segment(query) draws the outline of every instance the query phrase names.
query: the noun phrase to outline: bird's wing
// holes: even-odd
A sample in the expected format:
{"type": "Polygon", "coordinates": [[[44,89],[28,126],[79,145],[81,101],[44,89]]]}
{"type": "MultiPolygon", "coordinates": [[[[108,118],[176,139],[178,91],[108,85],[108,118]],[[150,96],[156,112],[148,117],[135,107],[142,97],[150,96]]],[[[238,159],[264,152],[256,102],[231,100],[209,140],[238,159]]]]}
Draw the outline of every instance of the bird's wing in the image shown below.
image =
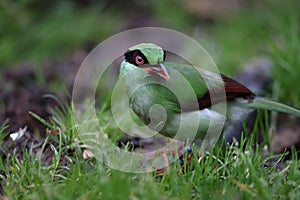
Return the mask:
{"type": "Polygon", "coordinates": [[[205,93],[204,95],[199,98],[198,99],[199,107],[201,108],[205,108],[211,106],[212,102],[215,104],[224,101],[225,99],[228,101],[233,100],[240,97],[246,99],[250,101],[254,98],[255,94],[251,92],[248,88],[236,81],[226,76],[221,74],[221,77],[224,83],[224,87],[213,89],[215,88],[213,88],[205,93]],[[225,93],[227,95],[224,95],[224,91],[225,93]]]}
{"type": "Polygon", "coordinates": [[[183,111],[191,111],[205,108],[209,107],[214,104],[227,100],[229,101],[239,97],[249,100],[253,99],[255,95],[248,88],[234,80],[224,75],[216,74],[216,73],[201,69],[197,69],[193,66],[174,63],[169,63],[164,63],[167,69],[171,73],[170,77],[172,77],[173,69],[180,74],[188,81],[190,85],[193,89],[196,95],[198,105],[195,106],[195,101],[190,101],[194,103],[189,104],[188,102],[184,105],[177,106],[183,111]]]}

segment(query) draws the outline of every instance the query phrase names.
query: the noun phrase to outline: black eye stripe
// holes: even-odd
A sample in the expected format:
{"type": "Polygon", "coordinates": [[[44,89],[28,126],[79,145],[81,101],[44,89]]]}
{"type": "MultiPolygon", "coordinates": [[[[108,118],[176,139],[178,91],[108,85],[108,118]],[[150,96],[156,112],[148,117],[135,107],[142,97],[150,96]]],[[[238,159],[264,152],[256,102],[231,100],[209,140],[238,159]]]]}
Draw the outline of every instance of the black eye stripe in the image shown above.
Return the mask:
{"type": "Polygon", "coordinates": [[[142,58],[144,59],[144,64],[148,64],[149,63],[147,59],[144,55],[140,50],[132,50],[134,51],[129,51],[124,54],[125,58],[126,61],[130,63],[136,65],[134,66],[138,66],[138,65],[135,60],[135,57],[138,55],[142,58]]]}

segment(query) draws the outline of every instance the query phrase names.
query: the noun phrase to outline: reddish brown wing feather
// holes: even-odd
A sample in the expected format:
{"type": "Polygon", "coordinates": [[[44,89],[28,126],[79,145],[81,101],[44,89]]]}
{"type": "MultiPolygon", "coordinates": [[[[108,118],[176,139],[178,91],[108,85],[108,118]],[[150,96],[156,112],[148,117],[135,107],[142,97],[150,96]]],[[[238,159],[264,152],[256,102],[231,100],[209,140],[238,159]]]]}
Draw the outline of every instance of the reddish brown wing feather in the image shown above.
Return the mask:
{"type": "Polygon", "coordinates": [[[227,101],[232,100],[239,97],[250,100],[254,98],[255,94],[248,89],[248,88],[234,80],[224,75],[221,75],[225,85],[225,88],[226,98],[223,94],[222,90],[211,90],[205,93],[202,97],[198,99],[199,107],[201,109],[206,108],[211,106],[211,101],[214,104],[218,103],[225,100],[225,97],[227,101]]]}

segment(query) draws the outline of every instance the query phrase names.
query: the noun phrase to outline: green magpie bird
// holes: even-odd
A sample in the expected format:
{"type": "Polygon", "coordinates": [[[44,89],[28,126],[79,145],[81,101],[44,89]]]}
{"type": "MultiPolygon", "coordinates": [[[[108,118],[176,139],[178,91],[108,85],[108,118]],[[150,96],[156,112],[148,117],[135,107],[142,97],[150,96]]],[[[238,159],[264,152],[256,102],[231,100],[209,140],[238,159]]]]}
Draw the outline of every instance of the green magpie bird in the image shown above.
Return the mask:
{"type": "Polygon", "coordinates": [[[194,143],[201,143],[209,127],[214,131],[221,128],[225,134],[231,122],[245,118],[245,116],[255,109],[261,109],[286,113],[300,117],[300,110],[295,108],[273,100],[257,96],[245,86],[234,80],[224,75],[217,74],[203,69],[197,69],[191,65],[169,62],[165,62],[166,52],[160,47],[151,43],[143,43],[130,47],[124,55],[124,59],[120,66],[120,70],[119,79],[124,79],[129,98],[130,107],[144,124],[165,136],[173,138],[178,133],[179,127],[183,124],[180,139],[194,139],[194,143]],[[226,100],[228,108],[226,114],[219,113],[217,110],[212,110],[211,107],[221,105],[226,100]],[[189,135],[191,131],[196,134],[189,135]],[[205,83],[209,83],[210,87],[205,83]]]}

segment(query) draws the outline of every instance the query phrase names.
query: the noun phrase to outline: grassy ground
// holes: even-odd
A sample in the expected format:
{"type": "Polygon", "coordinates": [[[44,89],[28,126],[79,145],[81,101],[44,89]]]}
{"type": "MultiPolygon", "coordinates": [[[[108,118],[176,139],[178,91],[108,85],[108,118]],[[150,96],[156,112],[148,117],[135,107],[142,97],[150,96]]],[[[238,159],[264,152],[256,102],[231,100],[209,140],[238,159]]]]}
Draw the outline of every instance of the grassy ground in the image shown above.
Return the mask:
{"type": "MultiPolygon", "coordinates": [[[[211,151],[203,153],[203,157],[199,160],[194,157],[190,167],[184,172],[177,173],[179,166],[175,163],[170,166],[170,172],[162,176],[158,176],[153,173],[125,173],[109,168],[92,158],[83,159],[83,144],[79,141],[75,125],[72,119],[72,106],[68,104],[53,113],[52,120],[48,123],[44,122],[50,130],[47,136],[38,147],[32,145],[30,149],[23,148],[23,159],[15,154],[0,157],[0,180],[5,196],[10,199],[192,199],[205,199],[209,198],[224,199],[300,199],[300,178],[298,152],[294,149],[287,153],[275,155],[271,151],[266,155],[265,144],[257,146],[254,141],[257,134],[256,128],[250,137],[243,139],[240,145],[226,145],[222,143],[216,144],[211,151]],[[50,148],[53,153],[53,158],[47,165],[41,160],[46,148],[50,148]]],[[[300,89],[294,86],[300,81],[300,62],[299,49],[300,43],[299,28],[299,4],[292,1],[285,3],[265,1],[263,4],[253,5],[223,19],[218,19],[212,27],[206,27],[208,34],[204,43],[222,71],[228,74],[234,74],[246,62],[254,56],[266,56],[271,59],[274,66],[272,70],[274,77],[272,96],[296,106],[300,105],[300,89]],[[211,43],[217,45],[210,48],[211,43]]],[[[110,27],[106,19],[117,21],[122,19],[122,12],[120,15],[108,12],[100,13],[95,9],[91,8],[83,12],[69,4],[58,6],[58,10],[50,7],[50,14],[38,13],[34,16],[30,15],[26,8],[34,6],[25,2],[18,4],[3,0],[2,4],[4,12],[0,13],[5,17],[15,17],[9,20],[0,22],[2,33],[0,48],[0,58],[2,66],[12,64],[25,59],[34,62],[39,62],[50,57],[68,53],[90,42],[101,40],[121,28],[117,27],[110,27]],[[80,18],[78,23],[87,25],[78,30],[78,24],[73,21],[74,14],[80,18]],[[99,14],[102,21],[99,27],[89,25],[98,23],[99,14]],[[59,34],[54,30],[58,30],[57,23],[63,31],[59,34]],[[29,39],[32,34],[36,35],[35,40],[29,39]],[[44,20],[38,19],[45,16],[44,20]],[[28,27],[33,27],[28,32],[28,27]]],[[[153,18],[158,19],[172,28],[177,26],[189,32],[193,32],[193,26],[202,26],[197,23],[197,18],[188,24],[183,22],[191,19],[191,15],[180,9],[176,4],[172,5],[177,13],[176,17],[170,17],[172,13],[167,15],[162,7],[166,4],[152,4],[153,18]]],[[[108,124],[104,130],[114,142],[120,137],[121,133],[113,124],[108,124]]],[[[111,120],[111,116],[102,110],[98,112],[99,121],[105,124],[111,120]]],[[[3,146],[4,138],[7,134],[4,123],[0,128],[0,145],[3,146]]],[[[264,134],[268,137],[268,131],[264,129],[264,134]]]]}
{"type": "MultiPolygon", "coordinates": [[[[202,152],[202,156],[199,160],[195,154],[191,163],[182,173],[178,162],[172,163],[169,168],[169,172],[163,175],[158,175],[154,173],[126,173],[107,167],[93,158],[83,159],[84,144],[80,142],[75,123],[72,118],[72,106],[65,106],[54,111],[50,123],[45,122],[34,114],[34,116],[49,127],[48,136],[39,146],[33,146],[28,150],[24,148],[22,160],[13,154],[0,160],[2,185],[6,196],[12,199],[128,199],[203,199],[211,198],[222,199],[251,199],[255,198],[262,199],[297,199],[300,194],[299,190],[300,180],[299,163],[296,148],[289,152],[275,155],[271,152],[267,152],[264,144],[259,146],[254,142],[257,136],[259,127],[263,129],[263,133],[268,136],[268,125],[259,117],[256,122],[252,133],[249,137],[242,139],[240,143],[226,144],[221,142],[214,146],[212,150],[202,152]],[[45,166],[42,158],[45,148],[50,145],[53,152],[53,159],[45,166]]],[[[119,130],[112,123],[104,126],[103,133],[107,134],[114,142],[120,135],[119,130]]],[[[111,120],[110,114],[104,110],[98,110],[99,122],[104,125],[111,120]]],[[[4,125],[0,129],[2,136],[6,134],[4,125]]]]}
{"type": "MultiPolygon", "coordinates": [[[[1,171],[1,176],[5,194],[12,199],[129,199],[204,199],[208,198],[227,199],[250,199],[254,198],[265,199],[297,199],[300,194],[299,188],[300,182],[299,163],[296,150],[292,150],[287,161],[283,161],[287,154],[274,155],[270,153],[267,157],[262,146],[258,146],[253,142],[256,136],[257,128],[249,138],[242,139],[240,144],[225,145],[224,143],[218,143],[210,152],[203,152],[203,156],[198,160],[195,154],[191,164],[181,173],[179,163],[170,164],[169,173],[158,177],[155,173],[143,173],[135,174],[122,172],[109,168],[92,158],[83,159],[80,144],[68,139],[71,136],[78,137],[74,131],[74,125],[70,119],[57,120],[51,124],[52,128],[62,127],[58,136],[49,135],[43,144],[38,154],[34,156],[33,149],[23,151],[23,160],[12,155],[0,161],[1,171]],[[41,156],[46,145],[52,144],[56,140],[61,141],[58,146],[51,145],[54,156],[53,161],[46,166],[42,164],[41,156]],[[63,156],[67,158],[66,164],[61,165],[59,161],[63,156]]],[[[59,119],[60,114],[55,114],[54,118],[59,119]]],[[[4,127],[1,127],[2,132],[4,127]]]]}

